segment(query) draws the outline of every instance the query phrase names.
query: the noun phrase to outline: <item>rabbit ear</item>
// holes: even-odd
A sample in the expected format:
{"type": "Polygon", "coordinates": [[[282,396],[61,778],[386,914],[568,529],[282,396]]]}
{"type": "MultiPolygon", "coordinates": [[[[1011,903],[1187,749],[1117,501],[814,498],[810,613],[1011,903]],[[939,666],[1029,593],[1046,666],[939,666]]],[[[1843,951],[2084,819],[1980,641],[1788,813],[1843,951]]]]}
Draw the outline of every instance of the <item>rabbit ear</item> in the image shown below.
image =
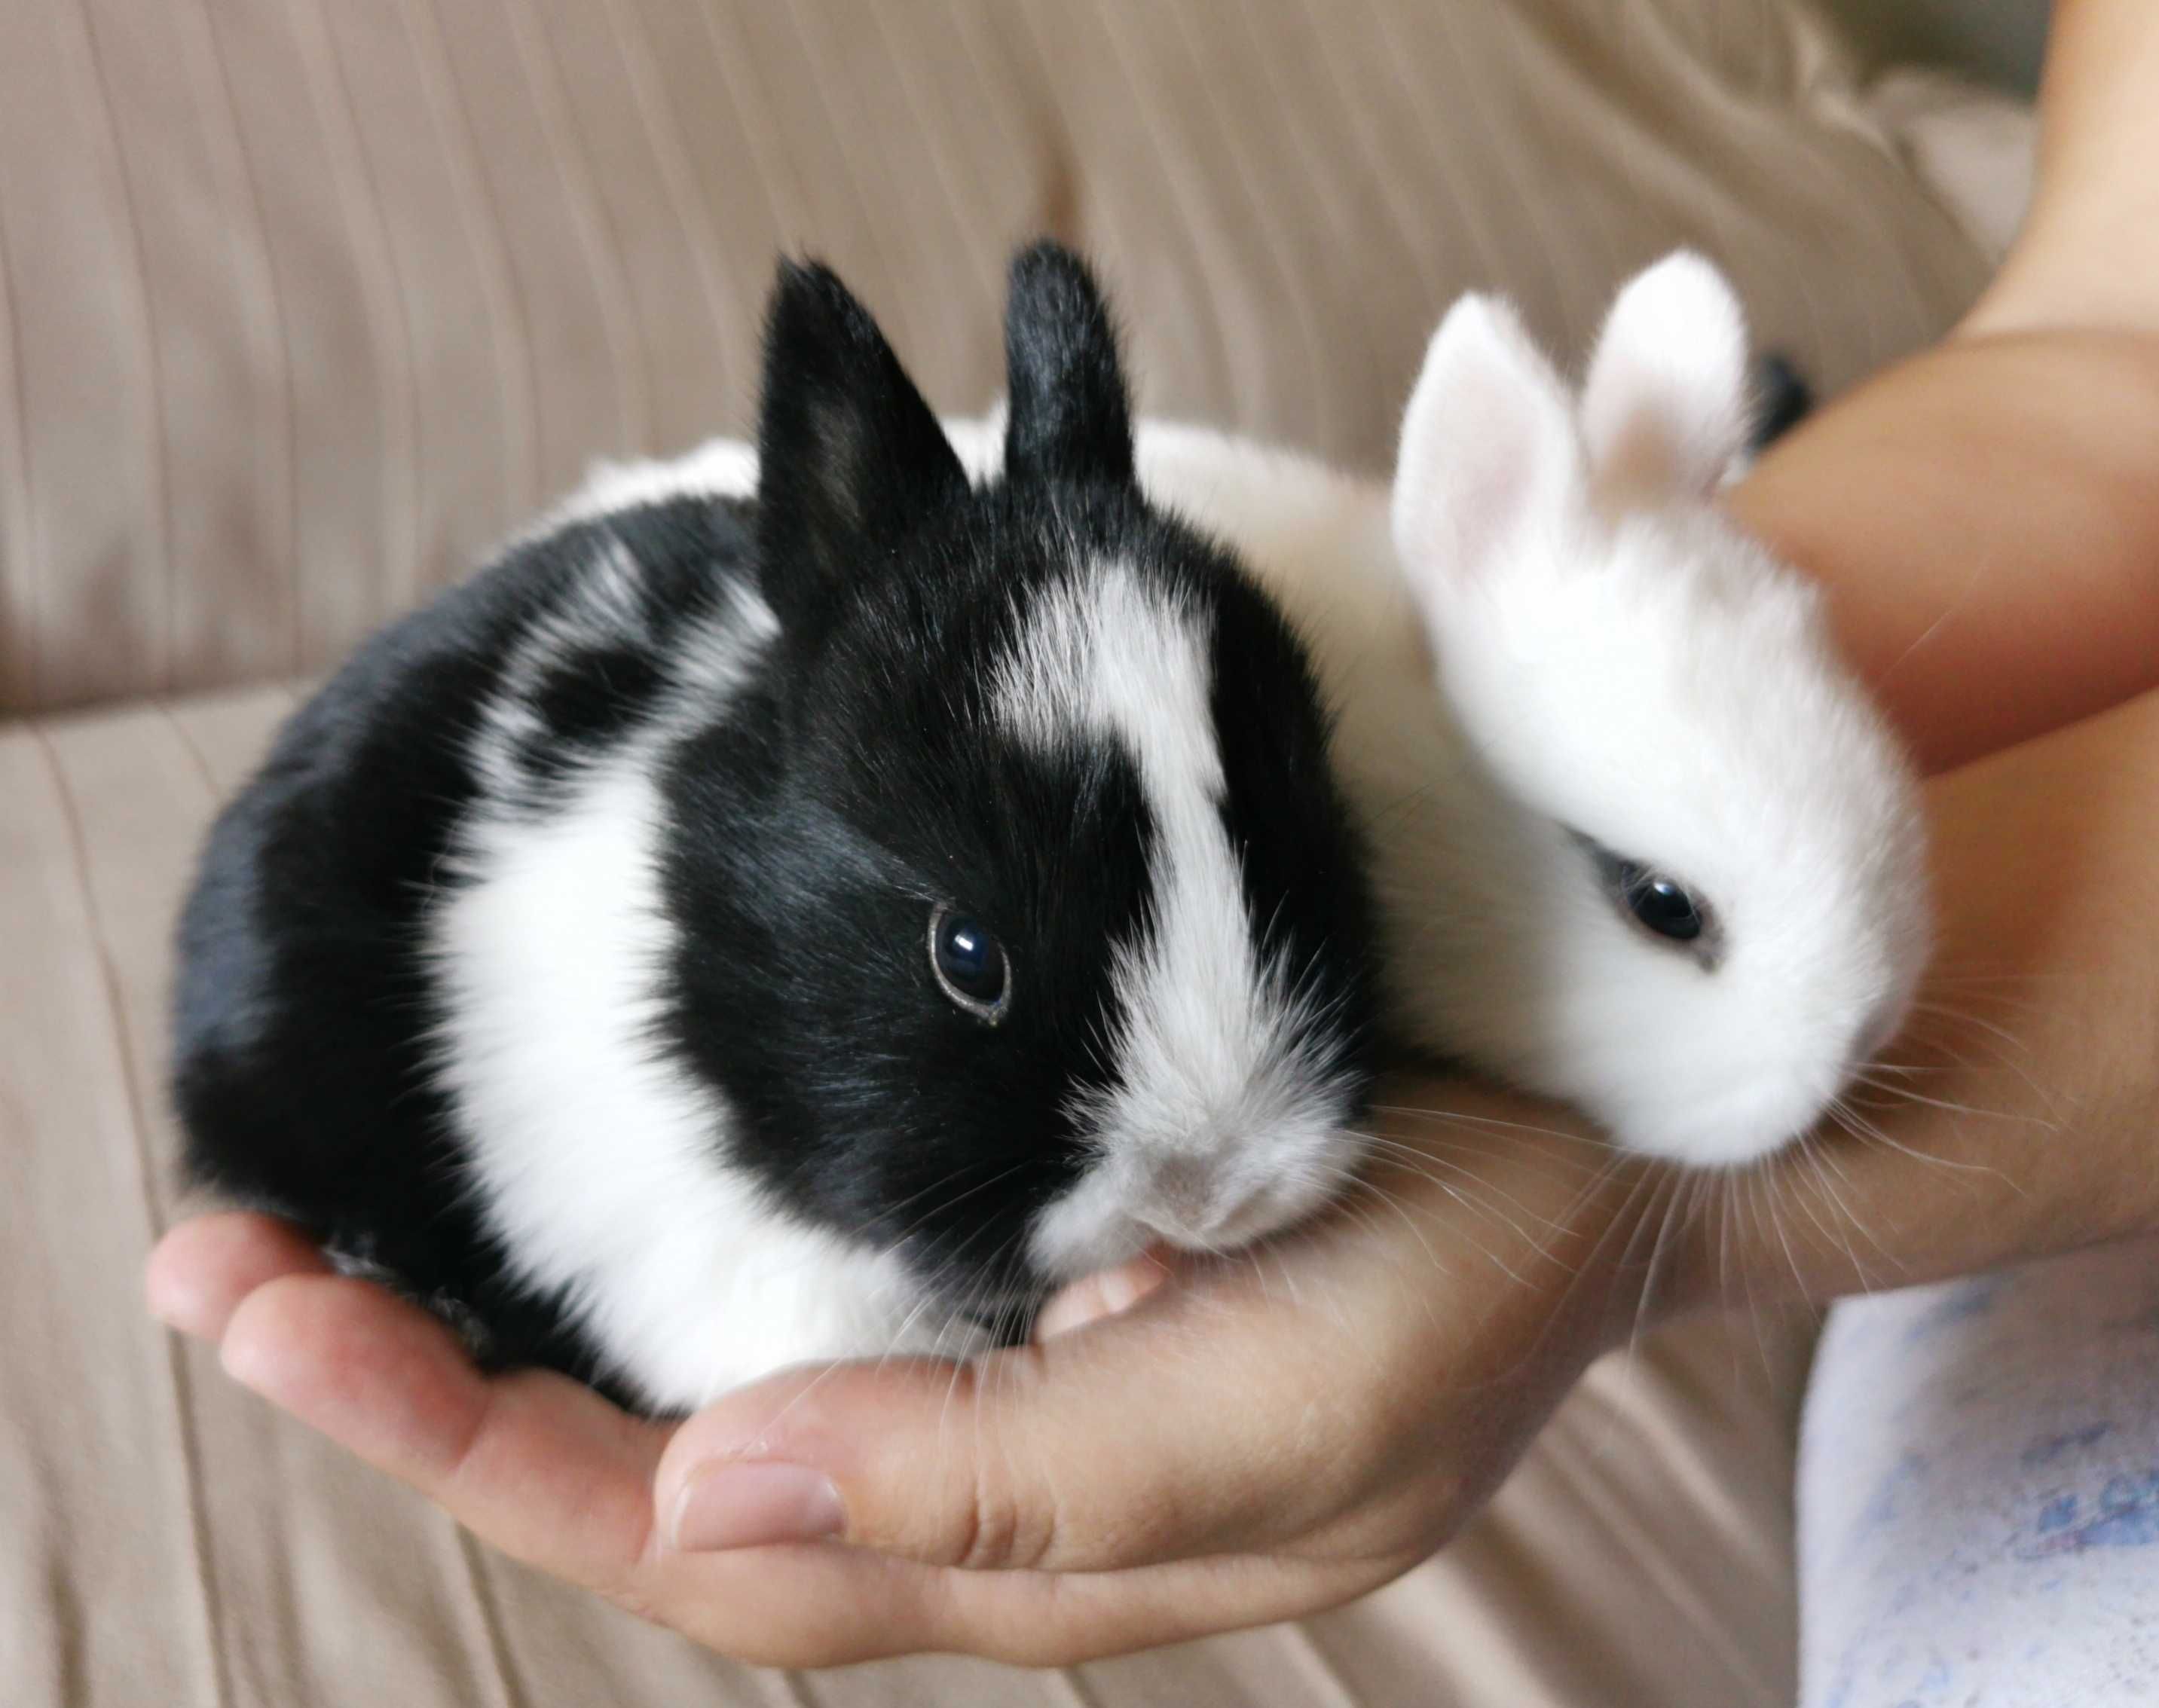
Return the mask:
{"type": "Polygon", "coordinates": [[[1567,388],[1511,308],[1497,298],[1471,294],[1455,304],[1434,335],[1404,417],[1393,490],[1392,523],[1397,551],[1413,587],[1426,603],[1497,569],[1524,531],[1541,520],[1572,513],[1586,499],[1582,451],[1567,388]]]}
{"type": "Polygon", "coordinates": [[[783,260],[768,315],[759,446],[758,525],[764,590],[786,626],[805,621],[845,596],[857,568],[887,552],[893,535],[967,494],[966,478],[939,423],[866,309],[826,267],[783,260]]]}
{"type": "Polygon", "coordinates": [[[1134,479],[1133,432],[1114,327],[1101,292],[1087,267],[1073,253],[1045,239],[1019,252],[1011,267],[1006,325],[1009,398],[1005,456],[1005,475],[1015,482],[1052,477],[1128,484],[1134,479]]]}
{"type": "Polygon", "coordinates": [[[1582,396],[1581,417],[1594,491],[1600,505],[1613,508],[1704,499],[1712,494],[1746,444],[1747,337],[1742,308],[1731,286],[1716,267],[1696,254],[1680,251],[1637,276],[1617,297],[1596,347],[1582,396]]]}

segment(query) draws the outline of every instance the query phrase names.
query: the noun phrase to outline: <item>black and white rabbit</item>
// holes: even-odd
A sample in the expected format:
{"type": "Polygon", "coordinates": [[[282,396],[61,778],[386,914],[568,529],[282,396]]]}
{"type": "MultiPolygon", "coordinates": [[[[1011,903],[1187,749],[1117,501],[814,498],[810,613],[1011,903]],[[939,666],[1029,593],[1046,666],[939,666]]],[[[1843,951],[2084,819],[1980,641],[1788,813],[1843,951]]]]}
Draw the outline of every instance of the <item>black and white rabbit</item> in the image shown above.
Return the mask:
{"type": "Polygon", "coordinates": [[[754,499],[676,487],[562,515],[477,577],[374,639],[285,727],[263,769],[216,823],[181,925],[174,1089],[196,1180],[297,1219],[351,1267],[384,1275],[462,1323],[495,1359],[569,1369],[650,1408],[679,1409],[789,1361],[896,1350],[966,1351],[1019,1327],[1045,1289],[1162,1240],[1228,1249],[1305,1214],[1354,1172],[1370,1068],[1377,955],[1360,847],[1332,777],[1316,682],[1291,629],[1226,551],[1148,505],[1136,483],[1126,395],[1106,309],[1081,264],[1046,244],[1014,262],[1007,325],[1011,399],[1001,479],[976,488],[866,311],[821,267],[783,265],[769,312],[754,499]]]}

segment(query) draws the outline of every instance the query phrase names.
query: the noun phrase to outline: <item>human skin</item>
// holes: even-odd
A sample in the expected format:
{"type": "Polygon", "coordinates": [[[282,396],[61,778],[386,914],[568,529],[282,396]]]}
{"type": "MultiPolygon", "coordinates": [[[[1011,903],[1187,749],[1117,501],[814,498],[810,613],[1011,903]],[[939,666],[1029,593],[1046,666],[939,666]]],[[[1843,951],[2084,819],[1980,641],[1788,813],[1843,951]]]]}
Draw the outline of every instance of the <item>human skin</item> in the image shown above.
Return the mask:
{"type": "Polygon", "coordinates": [[[2035,199],[2017,244],[1986,293],[1943,345],[1856,390],[1782,442],[1733,498],[1739,518],[1829,586],[1845,644],[1929,771],[1946,769],[2127,699],[2159,679],[2159,16],[2138,0],[2066,0],[2057,5],[2040,104],[2041,152],[2035,199]]]}
{"type": "Polygon", "coordinates": [[[482,1377],[433,1320],[363,1282],[335,1276],[292,1230],[260,1217],[214,1214],[175,1228],[151,1261],[152,1307],[176,1327],[218,1343],[233,1375],[430,1497],[502,1549],[743,1659],[806,1666],[930,1648],[1056,1663],[1313,1611],[1386,1581],[1444,1542],[1488,1496],[1590,1359],[1644,1327],[1686,1311],[1754,1307],[1934,1278],[2159,1227],[2159,184],[2141,165],[2159,157],[2159,18],[2143,0],[2074,0],[2057,9],[2039,199],[2017,255],[1957,335],[1825,410],[1769,456],[1732,499],[1743,520],[1824,581],[1843,640],[1928,764],[1941,939],[1921,1014],[1857,1115],[1872,1133],[1829,1132],[1751,1172],[1704,1177],[1618,1157],[1573,1115],[1463,1081],[1397,1080],[1375,1116],[1385,1158],[1369,1193],[1246,1260],[1130,1272],[1059,1302],[1047,1338],[965,1368],[908,1362],[783,1374],[676,1426],[637,1422],[551,1374],[482,1377]]]}

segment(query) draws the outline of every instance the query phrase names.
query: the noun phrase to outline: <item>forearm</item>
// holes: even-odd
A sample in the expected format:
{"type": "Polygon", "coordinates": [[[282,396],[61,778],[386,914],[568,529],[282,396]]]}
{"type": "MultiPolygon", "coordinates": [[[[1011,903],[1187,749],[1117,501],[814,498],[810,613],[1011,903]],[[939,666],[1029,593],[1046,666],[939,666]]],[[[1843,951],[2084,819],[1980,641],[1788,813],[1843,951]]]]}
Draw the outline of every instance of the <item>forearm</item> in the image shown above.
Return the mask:
{"type": "Polygon", "coordinates": [[[1970,334],[1995,334],[2063,328],[2149,334],[2159,329],[2159,174],[2152,169],[2159,148],[2159,18],[2147,0],[2056,0],[2040,102],[2040,150],[2033,203],[2013,252],[1965,325],[1970,334]]]}
{"type": "Polygon", "coordinates": [[[1742,520],[1827,586],[1841,639],[1931,770],[1944,769],[2084,717],[2159,684],[2159,9],[2146,0],[2059,0],[2042,97],[2041,168],[2027,225],[1996,280],[1950,339],[1839,400],[1778,445],[1732,499],[1742,520]]]}
{"type": "Polygon", "coordinates": [[[1840,401],[1779,446],[1732,496],[1740,520],[1826,585],[1841,640],[1930,772],[1946,769],[2108,707],[2159,682],[2159,334],[2051,331],[1953,339],[1840,401]]]}

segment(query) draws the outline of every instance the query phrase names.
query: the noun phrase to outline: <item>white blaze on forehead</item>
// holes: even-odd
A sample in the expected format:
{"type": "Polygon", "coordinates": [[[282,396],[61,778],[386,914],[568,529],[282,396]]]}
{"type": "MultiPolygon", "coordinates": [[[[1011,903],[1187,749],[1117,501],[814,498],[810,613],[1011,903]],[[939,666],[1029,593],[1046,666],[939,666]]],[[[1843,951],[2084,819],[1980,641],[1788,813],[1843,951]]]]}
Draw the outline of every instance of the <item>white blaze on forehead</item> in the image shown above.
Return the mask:
{"type": "Polygon", "coordinates": [[[1051,584],[1027,609],[1017,644],[998,666],[993,690],[994,716],[1018,738],[1038,746],[1108,732],[1122,738],[1140,769],[1152,809],[1189,800],[1212,821],[1224,784],[1213,724],[1208,613],[1164,589],[1147,586],[1126,567],[1115,565],[1051,584]]]}
{"type": "Polygon", "coordinates": [[[1103,1153],[1077,1187],[1040,1219],[1034,1256],[1052,1272],[1076,1272],[1136,1249],[1139,1229],[1201,1230],[1258,1198],[1279,1207],[1275,1225],[1308,1206],[1313,1150],[1333,1146],[1348,1102],[1331,1063],[1312,1056],[1291,979],[1261,960],[1245,904],[1242,867],[1220,815],[1225,785],[1212,706],[1211,614],[1196,603],[1145,583],[1126,567],[1114,564],[1053,585],[1028,608],[1019,639],[994,680],[992,715],[1020,740],[1045,747],[1113,737],[1136,763],[1156,834],[1147,853],[1153,905],[1151,929],[1136,942],[1119,946],[1112,976],[1121,1021],[1114,1042],[1117,1084],[1079,1111],[1103,1153]],[[1158,1203],[1157,1183],[1173,1180],[1180,1202],[1158,1203]]]}
{"type": "Polygon", "coordinates": [[[1274,1017],[1266,1013],[1238,862],[1219,812],[1225,785],[1211,710],[1212,672],[1204,615],[1114,566],[1095,576],[1059,582],[1034,603],[1017,647],[999,671],[994,702],[999,720],[1023,740],[1043,746],[1114,736],[1136,763],[1157,836],[1149,853],[1155,920],[1145,939],[1124,950],[1116,976],[1126,1009],[1128,1074],[1160,1083],[1167,1095],[1147,1124],[1170,1139],[1232,1092],[1264,1049],[1274,1017]]]}

